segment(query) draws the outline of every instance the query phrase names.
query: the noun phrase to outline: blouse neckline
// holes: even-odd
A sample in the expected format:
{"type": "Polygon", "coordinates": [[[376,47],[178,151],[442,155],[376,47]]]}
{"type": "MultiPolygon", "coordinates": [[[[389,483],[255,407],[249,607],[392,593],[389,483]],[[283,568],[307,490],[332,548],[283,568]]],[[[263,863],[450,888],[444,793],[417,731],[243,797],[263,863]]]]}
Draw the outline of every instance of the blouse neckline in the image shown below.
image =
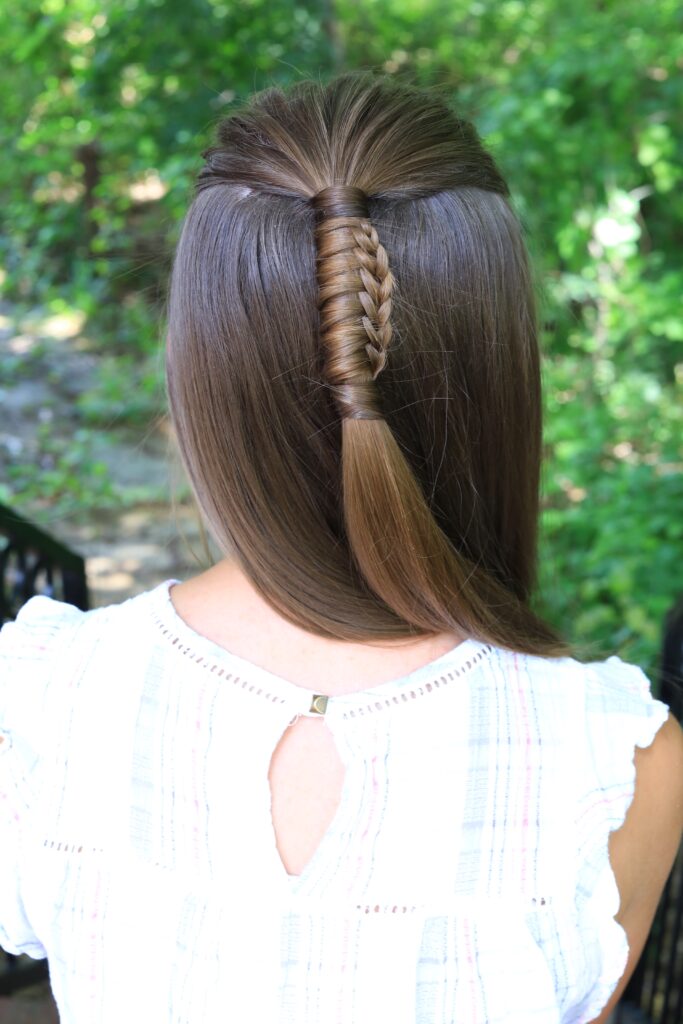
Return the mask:
{"type": "Polygon", "coordinates": [[[328,714],[335,709],[345,718],[361,716],[365,713],[407,702],[444,687],[454,680],[465,675],[494,650],[492,645],[469,637],[439,657],[403,676],[350,693],[326,695],[323,679],[318,690],[311,689],[272,672],[214,642],[189,626],[177,611],[171,599],[170,589],[181,580],[172,578],[164,581],[150,592],[153,616],[162,633],[181,655],[188,657],[214,674],[240,683],[241,687],[268,698],[272,703],[294,706],[298,714],[328,714]],[[326,698],[315,707],[314,698],[326,698]]]}

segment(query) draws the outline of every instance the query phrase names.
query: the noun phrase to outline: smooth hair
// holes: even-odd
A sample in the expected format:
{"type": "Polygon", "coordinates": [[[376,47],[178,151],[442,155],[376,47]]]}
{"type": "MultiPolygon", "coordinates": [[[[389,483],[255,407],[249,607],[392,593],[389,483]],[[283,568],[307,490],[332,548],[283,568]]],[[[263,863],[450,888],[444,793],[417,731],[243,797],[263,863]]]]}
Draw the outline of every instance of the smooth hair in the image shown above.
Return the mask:
{"type": "Polygon", "coordinates": [[[442,97],[371,72],[350,72],[328,82],[302,81],[287,89],[268,87],[217,124],[215,143],[207,149],[177,245],[168,296],[166,364],[169,407],[179,450],[199,507],[220,550],[236,560],[262,597],[286,620],[322,637],[369,643],[455,631],[508,649],[545,656],[565,656],[570,647],[530,606],[536,571],[541,449],[541,385],[534,288],[522,228],[510,202],[508,186],[472,124],[456,116],[442,97]]]}

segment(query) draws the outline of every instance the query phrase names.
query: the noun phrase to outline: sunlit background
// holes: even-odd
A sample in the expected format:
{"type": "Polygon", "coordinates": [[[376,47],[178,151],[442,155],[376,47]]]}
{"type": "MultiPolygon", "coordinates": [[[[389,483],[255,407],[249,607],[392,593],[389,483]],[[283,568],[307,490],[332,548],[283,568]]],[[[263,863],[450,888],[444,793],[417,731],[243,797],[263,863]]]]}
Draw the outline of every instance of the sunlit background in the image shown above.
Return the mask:
{"type": "Polygon", "coordinates": [[[178,228],[214,122],[255,89],[350,68],[371,68],[442,91],[475,123],[509,181],[536,268],[542,312],[546,406],[546,454],[539,607],[574,640],[652,667],[656,663],[664,614],[683,590],[683,486],[681,444],[683,373],[683,265],[683,47],[678,0],[600,2],[416,0],[298,5],[281,1],[25,0],[0,7],[0,267],[0,499],[86,555],[93,604],[105,604],[194,571],[202,552],[196,521],[179,473],[169,461],[161,359],[165,287],[178,228]]]}

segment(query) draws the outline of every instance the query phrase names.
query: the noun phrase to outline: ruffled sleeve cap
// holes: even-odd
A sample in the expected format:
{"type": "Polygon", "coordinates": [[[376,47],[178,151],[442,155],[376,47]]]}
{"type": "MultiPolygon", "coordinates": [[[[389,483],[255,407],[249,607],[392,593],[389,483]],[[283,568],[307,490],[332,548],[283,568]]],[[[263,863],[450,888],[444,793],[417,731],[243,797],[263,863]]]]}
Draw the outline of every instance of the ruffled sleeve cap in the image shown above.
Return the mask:
{"type": "Polygon", "coordinates": [[[26,953],[35,958],[45,957],[46,953],[28,920],[22,896],[22,865],[25,861],[35,799],[34,784],[36,772],[50,730],[52,693],[50,687],[62,653],[72,645],[77,628],[85,613],[74,607],[43,596],[36,596],[25,604],[14,621],[6,623],[0,631],[0,946],[14,954],[26,953]]]}
{"type": "Polygon", "coordinates": [[[609,858],[609,835],[623,825],[634,795],[636,775],[634,759],[636,749],[649,747],[670,713],[667,705],[652,696],[649,679],[640,668],[613,656],[602,662],[591,663],[585,666],[585,757],[577,759],[576,766],[579,789],[577,819],[578,853],[577,910],[585,924],[586,954],[591,946],[593,955],[587,955],[587,962],[601,965],[578,1023],[591,1021],[605,1006],[624,972],[629,952],[626,932],[614,918],[619,909],[619,892],[609,858]]]}

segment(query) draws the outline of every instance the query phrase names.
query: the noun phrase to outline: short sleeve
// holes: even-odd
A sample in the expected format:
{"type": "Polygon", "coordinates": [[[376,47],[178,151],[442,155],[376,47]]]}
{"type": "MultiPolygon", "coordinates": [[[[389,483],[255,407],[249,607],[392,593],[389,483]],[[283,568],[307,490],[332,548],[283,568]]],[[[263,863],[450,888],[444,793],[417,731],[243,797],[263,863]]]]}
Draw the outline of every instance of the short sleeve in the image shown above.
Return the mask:
{"type": "Polygon", "coordinates": [[[47,692],[61,653],[73,640],[74,628],[84,614],[75,607],[38,595],[25,604],[14,621],[6,623],[0,631],[0,946],[12,954],[26,953],[35,958],[46,957],[45,949],[31,927],[22,898],[22,867],[26,859],[34,797],[35,772],[40,759],[45,731],[49,726],[46,713],[47,692]]]}
{"type": "Polygon", "coordinates": [[[585,756],[577,759],[576,769],[579,788],[577,827],[578,833],[578,864],[577,905],[588,961],[593,965],[594,976],[589,995],[576,1024],[593,1020],[607,1004],[625,969],[629,952],[626,932],[615,919],[620,903],[619,891],[609,858],[609,834],[623,825],[635,791],[635,749],[649,747],[670,713],[667,705],[653,697],[649,680],[641,668],[611,656],[607,661],[586,664],[584,722],[585,756]]]}

